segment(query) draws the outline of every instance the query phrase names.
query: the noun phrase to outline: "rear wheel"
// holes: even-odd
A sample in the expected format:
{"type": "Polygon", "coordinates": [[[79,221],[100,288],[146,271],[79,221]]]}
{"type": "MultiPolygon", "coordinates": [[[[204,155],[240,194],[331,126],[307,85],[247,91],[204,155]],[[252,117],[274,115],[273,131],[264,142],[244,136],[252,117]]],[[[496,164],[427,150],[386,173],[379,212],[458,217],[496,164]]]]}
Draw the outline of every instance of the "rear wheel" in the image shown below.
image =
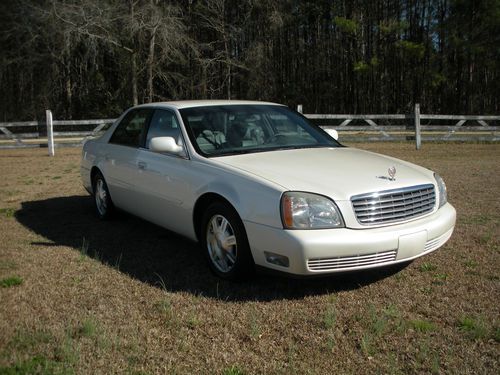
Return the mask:
{"type": "Polygon", "coordinates": [[[253,273],[254,265],[244,227],[242,222],[235,210],[227,204],[222,202],[216,202],[209,206],[205,213],[202,221],[201,236],[201,241],[203,249],[207,257],[211,270],[218,276],[225,279],[234,280],[240,280],[248,277],[253,273]]]}
{"type": "Polygon", "coordinates": [[[105,220],[109,219],[113,214],[114,208],[109,191],[103,175],[98,171],[93,178],[93,190],[94,200],[96,212],[100,219],[105,220]]]}

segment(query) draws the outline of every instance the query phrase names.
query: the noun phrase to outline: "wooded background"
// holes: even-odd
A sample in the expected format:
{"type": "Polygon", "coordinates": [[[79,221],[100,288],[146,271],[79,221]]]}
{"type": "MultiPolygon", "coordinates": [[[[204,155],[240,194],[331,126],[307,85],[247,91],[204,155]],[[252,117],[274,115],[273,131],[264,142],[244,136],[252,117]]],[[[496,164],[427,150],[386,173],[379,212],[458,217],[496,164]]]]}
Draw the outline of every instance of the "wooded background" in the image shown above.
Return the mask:
{"type": "Polygon", "coordinates": [[[51,108],[59,119],[113,117],[135,103],[181,99],[252,99],[276,101],[292,106],[301,103],[307,113],[409,113],[414,103],[419,102],[426,113],[473,114],[498,114],[500,109],[500,0],[355,0],[351,1],[193,0],[164,1],[156,0],[20,0],[0,2],[0,121],[44,119],[44,109],[51,108]]]}

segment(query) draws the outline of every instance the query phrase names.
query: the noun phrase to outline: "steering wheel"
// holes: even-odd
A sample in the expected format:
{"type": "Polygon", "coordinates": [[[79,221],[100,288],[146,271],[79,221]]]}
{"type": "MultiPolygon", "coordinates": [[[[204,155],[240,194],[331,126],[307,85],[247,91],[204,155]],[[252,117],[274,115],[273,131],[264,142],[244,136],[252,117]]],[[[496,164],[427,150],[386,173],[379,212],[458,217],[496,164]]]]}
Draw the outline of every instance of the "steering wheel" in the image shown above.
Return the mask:
{"type": "Polygon", "coordinates": [[[280,133],[275,133],[267,138],[264,143],[267,144],[276,142],[281,144],[280,139],[282,140],[286,137],[288,137],[284,134],[280,133]]]}

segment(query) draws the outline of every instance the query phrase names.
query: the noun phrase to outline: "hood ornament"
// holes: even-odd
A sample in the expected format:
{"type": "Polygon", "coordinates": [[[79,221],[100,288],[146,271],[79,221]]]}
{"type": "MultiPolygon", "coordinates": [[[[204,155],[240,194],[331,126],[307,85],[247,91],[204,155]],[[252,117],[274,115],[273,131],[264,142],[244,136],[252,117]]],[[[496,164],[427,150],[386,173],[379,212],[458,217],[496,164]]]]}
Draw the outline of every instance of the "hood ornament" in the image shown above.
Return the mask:
{"type": "Polygon", "coordinates": [[[395,180],[396,170],[395,166],[393,166],[388,169],[388,173],[390,177],[390,180],[393,181],[395,180]]]}
{"type": "Polygon", "coordinates": [[[376,176],[376,178],[389,180],[390,181],[395,181],[396,170],[395,166],[393,166],[388,169],[388,175],[390,176],[376,176]]]}

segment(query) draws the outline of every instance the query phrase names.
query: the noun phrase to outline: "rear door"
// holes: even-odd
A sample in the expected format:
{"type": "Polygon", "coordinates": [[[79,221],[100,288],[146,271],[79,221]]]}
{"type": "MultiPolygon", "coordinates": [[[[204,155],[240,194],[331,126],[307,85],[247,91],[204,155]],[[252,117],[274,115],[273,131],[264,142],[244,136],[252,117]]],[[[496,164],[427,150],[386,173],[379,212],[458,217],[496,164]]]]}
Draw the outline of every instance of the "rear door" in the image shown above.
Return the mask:
{"type": "Polygon", "coordinates": [[[147,108],[140,108],[129,111],[117,127],[110,139],[106,149],[105,162],[103,168],[103,172],[109,188],[112,199],[116,206],[132,213],[137,213],[137,206],[141,203],[137,201],[138,195],[137,189],[134,181],[137,176],[139,166],[137,158],[140,146],[144,141],[147,125],[153,111],[147,108]]]}

